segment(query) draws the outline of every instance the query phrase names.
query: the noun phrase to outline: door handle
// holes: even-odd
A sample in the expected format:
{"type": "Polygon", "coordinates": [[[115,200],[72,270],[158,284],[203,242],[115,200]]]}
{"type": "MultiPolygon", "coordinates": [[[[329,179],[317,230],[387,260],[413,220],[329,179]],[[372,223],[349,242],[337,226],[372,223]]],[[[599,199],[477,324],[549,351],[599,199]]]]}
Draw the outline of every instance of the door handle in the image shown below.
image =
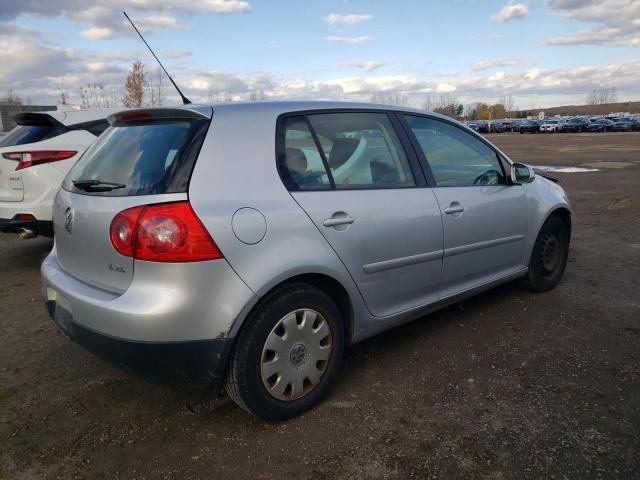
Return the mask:
{"type": "Polygon", "coordinates": [[[464,207],[460,204],[457,202],[452,202],[449,207],[444,208],[444,213],[447,214],[452,214],[461,213],[464,211],[464,207]]]}
{"type": "Polygon", "coordinates": [[[355,220],[353,217],[347,216],[345,217],[336,217],[330,218],[323,220],[323,225],[326,227],[333,227],[343,225],[348,225],[353,224],[355,220]]]}

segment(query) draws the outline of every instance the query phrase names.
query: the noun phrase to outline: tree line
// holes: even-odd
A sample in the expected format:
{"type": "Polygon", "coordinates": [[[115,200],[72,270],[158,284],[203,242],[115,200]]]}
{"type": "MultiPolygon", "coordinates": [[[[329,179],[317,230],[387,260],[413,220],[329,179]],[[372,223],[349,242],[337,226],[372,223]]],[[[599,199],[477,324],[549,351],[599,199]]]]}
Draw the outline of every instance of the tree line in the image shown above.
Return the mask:
{"type": "MultiPolygon", "coordinates": [[[[99,83],[90,83],[80,88],[80,107],[85,108],[114,108],[120,105],[126,108],[135,108],[145,106],[163,106],[166,100],[163,81],[164,75],[160,67],[154,72],[147,72],[141,60],[135,60],[128,72],[124,86],[124,94],[119,99],[117,92],[99,83]]],[[[495,104],[477,102],[462,104],[452,93],[442,93],[437,96],[428,94],[421,105],[424,110],[436,112],[456,119],[477,120],[486,120],[506,118],[525,118],[531,115],[529,111],[519,109],[512,95],[501,95],[495,104]]],[[[599,87],[586,94],[586,105],[600,105],[618,102],[617,87],[599,87]]],[[[393,94],[373,93],[369,100],[374,103],[403,106],[407,106],[409,102],[403,94],[393,94]]],[[[210,103],[222,101],[229,102],[234,100],[232,93],[211,87],[208,92],[206,100],[210,103]]],[[[69,105],[70,95],[61,81],[57,85],[57,104],[69,105]]],[[[22,99],[9,90],[5,98],[0,100],[6,104],[22,104],[22,99]]],[[[262,90],[255,90],[248,93],[248,100],[265,100],[269,96],[262,90]]],[[[27,104],[32,103],[27,98],[27,104]]]]}
{"type": "MultiPolygon", "coordinates": [[[[422,109],[442,114],[457,119],[480,120],[486,120],[504,118],[511,116],[516,116],[519,112],[512,95],[502,95],[495,104],[490,104],[479,102],[463,104],[459,102],[456,96],[450,93],[444,93],[437,96],[431,95],[427,95],[422,104],[422,109]]],[[[378,94],[376,93],[370,97],[370,102],[390,105],[407,106],[408,102],[405,96],[399,94],[391,95],[378,94]]]]}

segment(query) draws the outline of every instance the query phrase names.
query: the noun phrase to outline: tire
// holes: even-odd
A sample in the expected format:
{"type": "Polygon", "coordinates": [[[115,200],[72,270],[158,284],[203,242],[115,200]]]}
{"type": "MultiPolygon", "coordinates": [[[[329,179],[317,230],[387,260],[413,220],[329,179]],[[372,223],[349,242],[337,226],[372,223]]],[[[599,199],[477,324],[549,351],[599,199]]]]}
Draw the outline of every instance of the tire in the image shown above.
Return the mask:
{"type": "MultiPolygon", "coordinates": [[[[236,404],[250,413],[267,421],[283,421],[301,414],[318,404],[328,391],[335,380],[341,363],[344,347],[344,329],[340,312],[334,301],[320,289],[304,283],[296,283],[278,290],[264,299],[248,317],[235,342],[225,377],[225,389],[236,404]],[[329,332],[328,338],[320,339],[321,333],[310,333],[308,328],[315,328],[316,322],[324,322],[329,332]],[[315,385],[309,378],[299,381],[284,380],[291,374],[298,380],[308,371],[317,379],[315,385]],[[273,381],[273,393],[279,389],[278,385],[286,385],[279,399],[267,389],[273,381]],[[327,349],[327,344],[330,351],[327,360],[319,360],[315,353],[327,349]],[[264,379],[271,370],[267,370],[269,363],[280,363],[277,372],[264,379]],[[280,354],[267,348],[268,344],[282,348],[280,354]],[[301,337],[303,331],[312,336],[312,341],[301,337]],[[296,395],[296,384],[300,387],[301,396],[296,395]],[[289,347],[290,342],[298,342],[289,347]]],[[[317,323],[318,332],[325,329],[317,323]]]]}
{"type": "Polygon", "coordinates": [[[563,220],[558,215],[552,215],[544,223],[536,239],[531,256],[527,276],[521,280],[521,286],[535,292],[544,292],[555,288],[561,279],[567,263],[570,237],[569,229],[563,220]]]}

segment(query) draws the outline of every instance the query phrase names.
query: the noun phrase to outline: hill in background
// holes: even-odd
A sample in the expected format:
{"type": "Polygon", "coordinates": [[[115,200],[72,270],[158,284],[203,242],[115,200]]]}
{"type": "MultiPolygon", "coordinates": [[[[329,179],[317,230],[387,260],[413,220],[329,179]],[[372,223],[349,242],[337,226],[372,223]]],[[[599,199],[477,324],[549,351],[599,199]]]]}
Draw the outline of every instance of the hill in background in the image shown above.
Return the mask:
{"type": "Polygon", "coordinates": [[[596,105],[573,105],[526,110],[531,115],[537,116],[540,111],[544,112],[547,117],[558,115],[606,115],[613,113],[627,112],[632,114],[636,113],[640,113],[640,101],[626,102],[611,103],[596,105]]]}

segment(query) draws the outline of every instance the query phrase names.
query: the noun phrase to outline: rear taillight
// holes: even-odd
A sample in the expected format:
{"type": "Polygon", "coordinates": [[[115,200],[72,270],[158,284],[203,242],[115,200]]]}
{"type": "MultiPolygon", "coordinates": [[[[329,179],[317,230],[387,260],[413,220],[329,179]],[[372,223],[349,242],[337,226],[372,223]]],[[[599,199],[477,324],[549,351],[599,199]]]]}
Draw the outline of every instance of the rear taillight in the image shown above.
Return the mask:
{"type": "Polygon", "coordinates": [[[15,170],[17,171],[26,168],[37,165],[59,161],[68,159],[77,154],[77,151],[62,150],[64,151],[41,151],[19,152],[10,152],[2,154],[5,159],[16,160],[19,162],[15,170]]]}
{"type": "Polygon", "coordinates": [[[115,216],[111,223],[110,230],[110,238],[113,246],[120,254],[140,260],[160,262],[188,262],[219,259],[224,257],[204,226],[199,220],[188,201],[135,207],[121,212],[115,216]]]}

